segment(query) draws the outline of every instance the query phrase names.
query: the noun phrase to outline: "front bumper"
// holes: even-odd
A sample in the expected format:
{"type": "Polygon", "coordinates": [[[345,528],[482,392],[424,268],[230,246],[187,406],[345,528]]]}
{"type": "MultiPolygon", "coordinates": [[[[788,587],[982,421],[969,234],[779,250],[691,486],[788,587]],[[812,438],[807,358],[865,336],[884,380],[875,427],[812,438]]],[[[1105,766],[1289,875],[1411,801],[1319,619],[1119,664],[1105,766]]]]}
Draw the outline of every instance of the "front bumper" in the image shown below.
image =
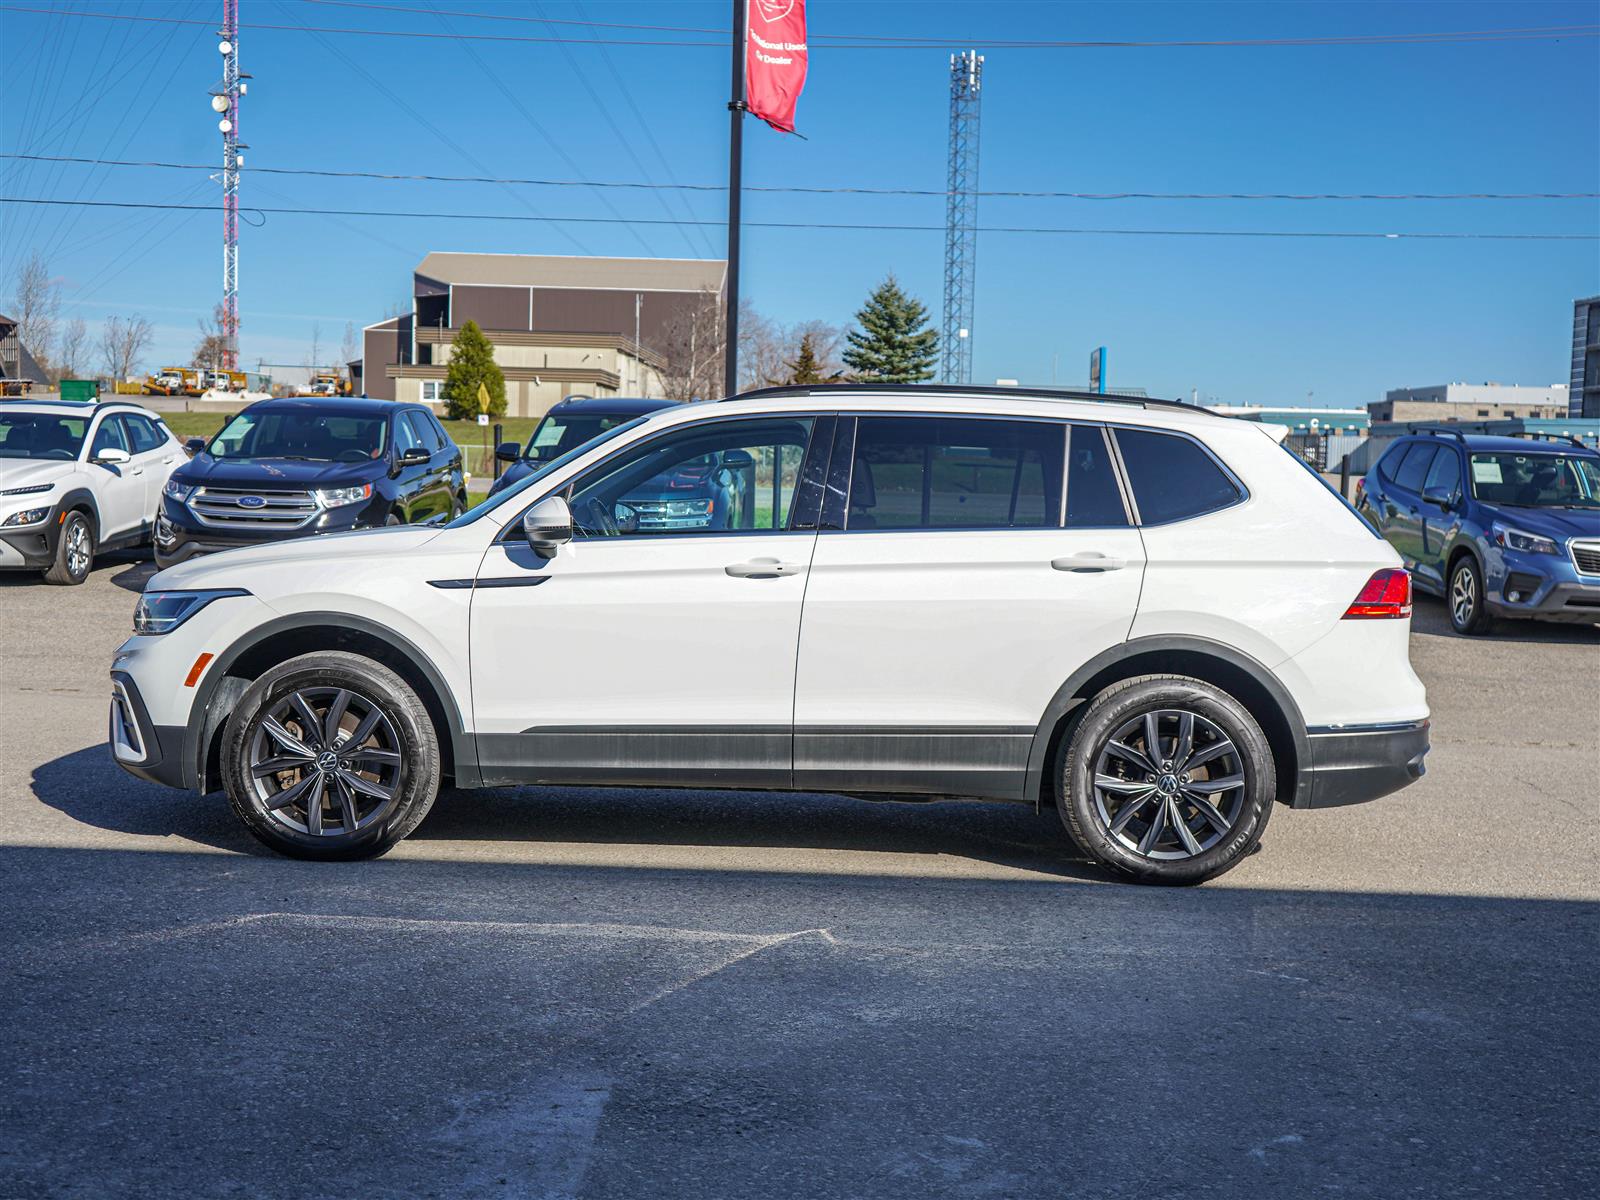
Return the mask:
{"type": "Polygon", "coordinates": [[[1424,759],[1429,750],[1430,721],[1424,721],[1368,726],[1333,726],[1308,730],[1309,762],[1302,766],[1295,808],[1335,807],[1376,800],[1409,785],[1425,773],[1424,759]]]}
{"type": "Polygon", "coordinates": [[[180,788],[190,786],[183,766],[184,728],[178,726],[158,727],[151,720],[142,696],[132,678],[126,672],[112,671],[112,698],[109,717],[109,743],[113,760],[126,771],[149,782],[180,788]]]}
{"type": "Polygon", "coordinates": [[[171,497],[164,497],[154,531],[154,546],[158,563],[163,568],[177,564],[199,555],[333,533],[343,532],[385,525],[389,511],[387,504],[375,491],[372,502],[323,510],[316,518],[301,526],[269,529],[249,528],[230,529],[201,523],[187,507],[171,497]]]}
{"type": "Polygon", "coordinates": [[[31,525],[0,528],[0,568],[29,569],[47,569],[53,565],[64,513],[53,505],[43,521],[31,525]]]}
{"type": "Polygon", "coordinates": [[[1544,580],[1541,585],[1530,593],[1518,588],[1519,602],[1509,601],[1510,589],[1504,587],[1488,596],[1488,609],[1494,616],[1510,618],[1536,618],[1544,620],[1583,622],[1600,622],[1600,583],[1590,583],[1544,580]]]}

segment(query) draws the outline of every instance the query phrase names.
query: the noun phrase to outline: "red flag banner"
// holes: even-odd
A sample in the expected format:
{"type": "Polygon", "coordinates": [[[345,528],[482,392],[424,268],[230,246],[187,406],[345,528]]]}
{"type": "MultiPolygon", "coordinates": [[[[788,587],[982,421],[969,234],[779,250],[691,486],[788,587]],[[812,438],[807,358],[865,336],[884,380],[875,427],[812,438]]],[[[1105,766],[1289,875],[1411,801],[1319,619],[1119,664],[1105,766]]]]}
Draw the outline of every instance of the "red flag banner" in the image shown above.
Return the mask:
{"type": "Polygon", "coordinates": [[[806,80],[808,57],[806,41],[805,0],[748,0],[748,29],[746,49],[746,93],[748,110],[780,132],[795,133],[795,109],[806,80]]]}

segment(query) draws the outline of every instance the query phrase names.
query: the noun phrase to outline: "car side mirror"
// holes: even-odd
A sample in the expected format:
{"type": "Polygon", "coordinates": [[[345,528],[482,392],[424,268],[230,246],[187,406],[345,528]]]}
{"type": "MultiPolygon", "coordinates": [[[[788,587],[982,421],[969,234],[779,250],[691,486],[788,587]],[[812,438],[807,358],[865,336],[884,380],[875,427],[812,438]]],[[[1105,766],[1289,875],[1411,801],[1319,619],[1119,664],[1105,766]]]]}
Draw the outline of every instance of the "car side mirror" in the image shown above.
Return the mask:
{"type": "Polygon", "coordinates": [[[494,454],[496,459],[502,462],[513,463],[519,459],[521,452],[521,445],[517,442],[503,442],[496,446],[494,454]]]}
{"type": "Polygon", "coordinates": [[[109,465],[125,464],[131,461],[131,456],[129,452],[123,449],[112,447],[106,447],[94,453],[92,461],[109,465]]]}
{"type": "Polygon", "coordinates": [[[564,497],[555,494],[538,501],[524,512],[521,523],[523,532],[534,551],[546,558],[553,557],[560,546],[572,540],[573,530],[571,510],[564,497]]]}
{"type": "Polygon", "coordinates": [[[1453,493],[1445,489],[1437,488],[1425,488],[1421,497],[1425,502],[1435,505],[1443,511],[1449,511],[1453,506],[1453,493]]]}
{"type": "Polygon", "coordinates": [[[411,447],[401,452],[397,465],[404,466],[418,465],[427,463],[431,456],[426,449],[419,447],[411,447]]]}
{"type": "Polygon", "coordinates": [[[753,456],[747,451],[740,449],[726,450],[722,455],[722,464],[725,468],[738,470],[743,469],[753,468],[755,464],[753,456]]]}
{"type": "Polygon", "coordinates": [[[184,442],[184,449],[189,453],[191,457],[205,450],[208,443],[204,437],[191,437],[184,442]]]}

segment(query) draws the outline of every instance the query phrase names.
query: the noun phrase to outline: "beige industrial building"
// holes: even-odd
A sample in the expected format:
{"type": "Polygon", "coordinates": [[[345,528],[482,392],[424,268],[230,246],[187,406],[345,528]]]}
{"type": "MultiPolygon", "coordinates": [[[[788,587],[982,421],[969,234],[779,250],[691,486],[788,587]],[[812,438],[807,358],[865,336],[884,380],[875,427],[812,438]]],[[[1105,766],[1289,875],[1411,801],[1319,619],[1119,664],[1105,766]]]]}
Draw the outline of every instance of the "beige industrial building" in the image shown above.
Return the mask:
{"type": "Polygon", "coordinates": [[[694,307],[722,303],[727,269],[723,260],[638,259],[437,252],[428,254],[413,272],[412,311],[364,328],[362,360],[349,364],[357,391],[373,397],[438,404],[453,343],[467,320],[475,321],[495,347],[495,358],[506,378],[507,416],[539,416],[555,403],[571,395],[651,397],[666,395],[663,375],[675,333],[686,327],[694,307]]]}
{"type": "Polygon", "coordinates": [[[1490,419],[1528,418],[1533,419],[1563,418],[1568,415],[1568,389],[1566,385],[1537,386],[1452,383],[1425,387],[1393,389],[1387,392],[1383,401],[1369,404],[1368,410],[1371,422],[1472,421],[1490,419]]]}

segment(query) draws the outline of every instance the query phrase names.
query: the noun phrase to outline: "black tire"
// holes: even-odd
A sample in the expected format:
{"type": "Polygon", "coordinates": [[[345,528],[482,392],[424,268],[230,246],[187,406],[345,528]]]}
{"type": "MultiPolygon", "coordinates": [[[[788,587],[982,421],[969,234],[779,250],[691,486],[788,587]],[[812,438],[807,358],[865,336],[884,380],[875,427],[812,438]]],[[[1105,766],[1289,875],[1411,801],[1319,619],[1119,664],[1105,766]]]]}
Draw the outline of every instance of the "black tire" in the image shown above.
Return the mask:
{"type": "Polygon", "coordinates": [[[353,860],[379,856],[412,832],[431,809],[441,784],[441,755],[436,732],[422,700],[398,674],[373,660],[348,652],[326,651],[296,657],[265,673],[249,687],[228,721],[222,747],[222,777],[232,810],[259,841],[290,857],[320,860],[353,860]],[[307,759],[269,730],[268,717],[314,756],[307,759]],[[350,696],[334,721],[338,732],[330,745],[326,723],[341,693],[350,696]],[[352,740],[375,711],[378,715],[357,749],[352,740]],[[284,764],[281,770],[256,778],[261,766],[271,760],[284,764]],[[305,798],[315,795],[316,816],[305,798]],[[307,710],[311,721],[294,714],[307,710]],[[309,708],[296,708],[296,696],[309,708]]]}
{"type": "Polygon", "coordinates": [[[1115,684],[1093,698],[1070,737],[1062,762],[1062,816],[1072,840],[1098,861],[1141,882],[1168,885],[1195,885],[1224,873],[1255,850],[1266,827],[1275,798],[1277,777],[1271,748],[1257,721],[1235,697],[1201,680],[1180,676],[1141,676],[1115,684]],[[1150,716],[1155,716],[1157,758],[1145,756],[1150,716]],[[1188,755],[1181,749],[1187,728],[1188,755]]]}
{"type": "Polygon", "coordinates": [[[1482,571],[1471,553],[1462,555],[1451,572],[1446,594],[1446,602],[1452,627],[1457,633],[1466,636],[1476,636],[1488,633],[1494,621],[1487,608],[1482,571]]]}
{"type": "Polygon", "coordinates": [[[84,512],[70,511],[59,528],[54,562],[43,572],[45,582],[56,585],[79,585],[85,582],[92,568],[95,552],[95,527],[93,522],[84,512]]]}

